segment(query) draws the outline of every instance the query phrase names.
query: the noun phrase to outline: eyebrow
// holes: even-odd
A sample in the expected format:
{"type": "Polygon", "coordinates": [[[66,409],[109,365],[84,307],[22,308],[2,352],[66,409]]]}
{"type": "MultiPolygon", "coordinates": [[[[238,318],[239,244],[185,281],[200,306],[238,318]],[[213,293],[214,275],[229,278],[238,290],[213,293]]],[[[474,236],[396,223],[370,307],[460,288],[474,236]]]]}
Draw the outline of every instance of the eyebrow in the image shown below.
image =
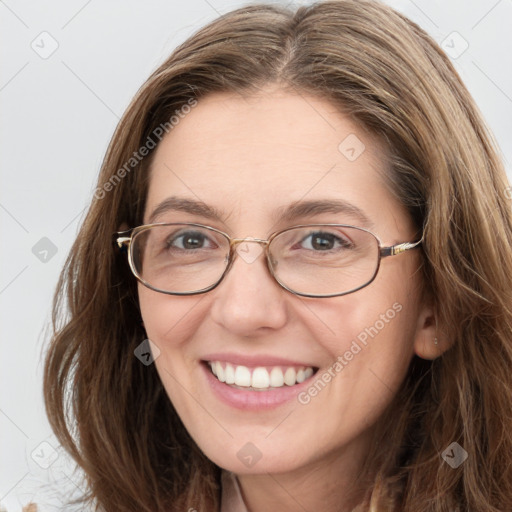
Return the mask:
{"type": "MultiPolygon", "coordinates": [[[[283,222],[291,222],[305,217],[318,216],[326,213],[347,215],[357,220],[361,227],[370,228],[375,225],[362,210],[353,204],[344,200],[336,199],[321,199],[319,200],[306,200],[296,201],[278,208],[274,212],[274,218],[283,222]]],[[[149,217],[148,223],[155,223],[161,215],[168,212],[177,211],[199,216],[204,218],[223,222],[224,215],[220,210],[203,202],[187,198],[176,196],[171,196],[158,204],[149,217]]]]}

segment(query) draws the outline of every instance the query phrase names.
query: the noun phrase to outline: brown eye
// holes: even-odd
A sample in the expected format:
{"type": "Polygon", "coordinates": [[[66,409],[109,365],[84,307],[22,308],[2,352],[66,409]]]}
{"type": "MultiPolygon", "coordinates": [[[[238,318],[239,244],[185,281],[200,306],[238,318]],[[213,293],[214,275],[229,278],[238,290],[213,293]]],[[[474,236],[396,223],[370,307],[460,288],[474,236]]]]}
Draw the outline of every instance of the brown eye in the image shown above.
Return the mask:
{"type": "Polygon", "coordinates": [[[187,231],[179,235],[170,237],[166,240],[166,248],[174,248],[186,250],[190,250],[208,248],[216,248],[211,246],[211,240],[204,234],[198,231],[187,231]]]}
{"type": "Polygon", "coordinates": [[[317,231],[310,234],[303,238],[300,243],[304,244],[304,248],[319,251],[324,251],[342,248],[349,248],[352,244],[347,240],[336,235],[336,234],[327,232],[317,231]]]}

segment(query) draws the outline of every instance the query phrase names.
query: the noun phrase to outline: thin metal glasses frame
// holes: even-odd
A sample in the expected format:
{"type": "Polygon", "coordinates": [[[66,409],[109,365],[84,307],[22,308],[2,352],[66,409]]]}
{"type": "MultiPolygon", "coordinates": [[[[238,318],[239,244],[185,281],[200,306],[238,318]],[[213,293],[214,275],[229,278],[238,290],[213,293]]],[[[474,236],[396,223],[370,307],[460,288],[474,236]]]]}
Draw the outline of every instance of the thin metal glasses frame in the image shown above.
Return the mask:
{"type": "Polygon", "coordinates": [[[244,242],[252,242],[264,245],[265,256],[268,270],[276,282],[283,288],[293,294],[313,298],[327,298],[346,295],[357,291],[369,285],[376,277],[380,268],[381,259],[390,256],[394,256],[418,247],[422,243],[423,238],[416,242],[406,242],[383,247],[379,237],[367,229],[346,224],[328,223],[306,224],[295,225],[271,234],[268,239],[256,239],[251,237],[243,238],[233,238],[223,231],[203,224],[182,222],[180,223],[158,223],[142,225],[125,231],[117,232],[115,236],[115,241],[120,249],[127,248],[129,265],[134,276],[145,286],[154,291],[170,295],[193,295],[205,293],[217,287],[222,281],[232,266],[235,258],[236,246],[244,242]],[[325,295],[315,295],[298,292],[288,287],[278,279],[273,270],[269,248],[272,241],[279,235],[292,229],[301,228],[318,227],[318,226],[351,228],[366,232],[373,236],[376,240],[378,245],[378,260],[374,274],[368,282],[354,289],[344,292],[325,295]],[[229,250],[228,263],[223,273],[216,283],[200,290],[189,292],[171,292],[154,287],[140,276],[135,267],[133,260],[132,241],[136,235],[157,226],[171,226],[174,225],[182,225],[199,227],[213,231],[225,237],[229,242],[229,250]]]}

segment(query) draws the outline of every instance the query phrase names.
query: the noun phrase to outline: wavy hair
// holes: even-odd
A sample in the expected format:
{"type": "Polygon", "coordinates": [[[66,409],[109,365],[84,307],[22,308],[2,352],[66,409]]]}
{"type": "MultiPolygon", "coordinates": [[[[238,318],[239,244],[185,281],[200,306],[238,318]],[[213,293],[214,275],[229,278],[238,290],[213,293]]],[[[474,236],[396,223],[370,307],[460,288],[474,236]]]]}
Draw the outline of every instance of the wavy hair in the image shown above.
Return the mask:
{"type": "Polygon", "coordinates": [[[295,9],[262,4],[243,7],[219,17],[183,42],[141,87],[117,126],[103,162],[96,192],[64,267],[54,296],[51,339],[45,361],[44,392],[47,414],[55,434],[85,473],[89,490],[82,500],[101,510],[158,512],[189,509],[218,512],[220,504],[220,468],[207,459],[188,434],[164,390],[154,365],[145,368],[134,356],[134,350],[146,336],[142,325],[135,281],[111,237],[124,222],[131,228],[142,223],[153,151],[127,170],[126,163],[171,116],[184,105],[216,91],[249,95],[272,83],[299,94],[312,94],[329,101],[385,143],[392,158],[387,184],[423,233],[422,266],[425,288],[435,301],[438,323],[452,347],[432,362],[415,357],[398,394],[386,413],[388,420],[376,439],[368,464],[373,483],[357,511],[512,511],[512,219],[509,186],[497,147],[474,102],[448,58],[421,28],[388,6],[372,0],[330,0],[295,9]],[[456,469],[449,466],[440,454],[454,441],[468,451],[468,459],[456,469]]]}

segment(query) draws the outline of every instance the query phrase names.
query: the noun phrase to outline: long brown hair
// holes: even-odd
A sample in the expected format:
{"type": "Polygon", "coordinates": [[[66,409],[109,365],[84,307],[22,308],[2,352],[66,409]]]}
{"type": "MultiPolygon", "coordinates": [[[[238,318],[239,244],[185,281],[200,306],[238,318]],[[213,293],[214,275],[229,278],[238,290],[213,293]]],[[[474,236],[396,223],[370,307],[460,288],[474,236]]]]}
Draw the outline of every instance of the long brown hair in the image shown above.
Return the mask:
{"type": "Polygon", "coordinates": [[[368,0],[332,0],[293,10],[262,4],[241,8],[218,18],[183,43],[145,82],[121,119],[104,159],[95,195],[60,278],[53,308],[53,335],[46,359],[44,389],[47,412],[54,432],[85,473],[90,491],[84,498],[109,511],[219,510],[220,468],[207,459],[187,433],[164,390],[154,365],[145,367],[133,354],[144,337],[135,282],[124,257],[113,244],[112,234],[124,223],[133,228],[142,222],[153,150],[136,162],[129,159],[158,132],[180,108],[215,91],[227,91],[246,96],[272,82],[297,93],[313,94],[330,101],[388,145],[392,166],[387,182],[424,236],[422,268],[426,289],[435,302],[438,322],[444,336],[453,343],[450,349],[432,362],[414,358],[407,376],[388,413],[388,428],[378,434],[370,460],[375,482],[358,510],[451,511],[512,511],[512,217],[507,181],[497,148],[473,101],[448,58],[422,29],[386,5],[368,0]],[[469,458],[457,468],[452,468],[440,455],[454,441],[466,450],[469,458]]]}

